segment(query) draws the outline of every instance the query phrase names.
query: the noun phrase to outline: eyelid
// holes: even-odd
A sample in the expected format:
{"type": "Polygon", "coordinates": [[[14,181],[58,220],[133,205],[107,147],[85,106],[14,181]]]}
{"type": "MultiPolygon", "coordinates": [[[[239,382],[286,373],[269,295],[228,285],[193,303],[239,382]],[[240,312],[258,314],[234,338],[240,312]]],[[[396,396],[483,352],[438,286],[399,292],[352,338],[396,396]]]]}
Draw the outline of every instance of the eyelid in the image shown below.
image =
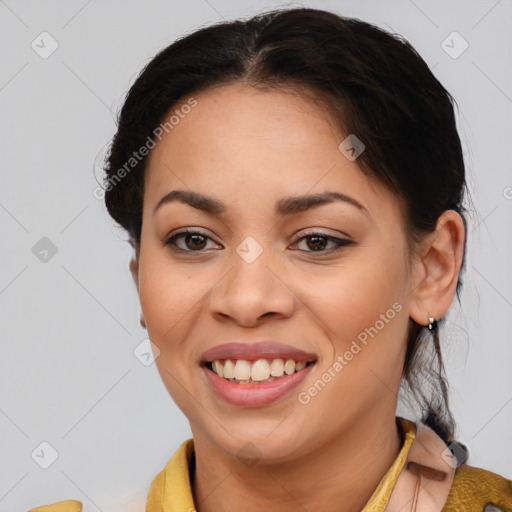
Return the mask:
{"type": "Polygon", "coordinates": [[[215,245],[220,245],[209,233],[205,231],[201,228],[189,227],[184,228],[178,228],[172,231],[164,237],[161,241],[164,247],[167,247],[173,245],[175,251],[183,252],[188,253],[192,253],[196,252],[199,253],[206,252],[205,250],[195,251],[182,249],[177,246],[175,242],[178,238],[184,237],[188,234],[196,234],[205,237],[208,241],[212,241],[215,245]]]}
{"type": "MultiPolygon", "coordinates": [[[[199,234],[209,238],[213,241],[215,241],[214,237],[207,231],[202,228],[190,227],[181,227],[183,228],[178,228],[165,235],[161,241],[165,243],[167,241],[171,238],[177,235],[192,233],[193,234],[199,234]]],[[[219,242],[214,242],[217,243],[219,242]]]]}
{"type": "Polygon", "coordinates": [[[351,240],[351,237],[345,233],[336,231],[334,234],[330,233],[326,228],[308,228],[304,231],[298,231],[299,234],[295,240],[297,241],[306,236],[319,235],[327,237],[347,240],[351,240]]]}
{"type": "Polygon", "coordinates": [[[354,240],[350,237],[344,234],[340,236],[331,235],[322,228],[312,229],[311,228],[305,232],[302,232],[289,247],[293,248],[293,250],[309,254],[315,255],[315,258],[320,258],[324,256],[334,255],[344,248],[354,245],[354,240]],[[321,237],[334,244],[334,247],[325,250],[317,251],[305,251],[297,248],[298,245],[304,240],[315,236],[321,237]]]}
{"type": "MultiPolygon", "coordinates": [[[[323,251],[318,251],[318,254],[328,254],[349,245],[351,245],[355,242],[346,234],[336,235],[329,234],[325,228],[310,228],[301,232],[289,246],[294,247],[304,239],[315,236],[322,237],[335,244],[336,247],[323,251]]],[[[176,240],[189,234],[196,234],[204,237],[215,244],[222,246],[211,236],[207,232],[201,228],[192,227],[176,228],[163,238],[162,242],[165,247],[170,246],[174,246],[173,250],[186,253],[196,253],[200,254],[210,252],[204,249],[198,251],[182,249],[177,246],[175,242],[176,240]]],[[[300,251],[307,252],[315,253],[317,251],[300,251]]]]}

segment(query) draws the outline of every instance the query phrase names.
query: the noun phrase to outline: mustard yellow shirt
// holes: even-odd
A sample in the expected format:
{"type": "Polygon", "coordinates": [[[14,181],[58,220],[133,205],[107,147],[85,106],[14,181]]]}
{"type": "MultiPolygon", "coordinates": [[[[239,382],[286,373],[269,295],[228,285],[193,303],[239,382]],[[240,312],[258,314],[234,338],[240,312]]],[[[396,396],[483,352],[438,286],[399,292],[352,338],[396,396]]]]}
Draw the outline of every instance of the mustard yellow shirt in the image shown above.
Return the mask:
{"type": "MultiPolygon", "coordinates": [[[[146,512],[173,512],[194,511],[194,505],[189,474],[189,468],[194,448],[193,439],[189,439],[180,446],[175,454],[164,469],[152,482],[146,507],[146,512]]],[[[392,489],[402,468],[410,446],[415,436],[416,428],[414,423],[404,418],[399,418],[404,436],[404,441],[398,456],[381,481],[362,512],[379,512],[384,511],[392,489]]]]}
{"type": "MultiPolygon", "coordinates": [[[[492,472],[463,464],[457,468],[450,492],[442,512],[485,512],[485,510],[512,512],[512,480],[508,480],[492,472]],[[495,505],[494,509],[484,509],[489,504],[495,505]]],[[[165,467],[152,481],[148,495],[145,512],[195,512],[190,477],[190,467],[194,451],[193,438],[182,443],[165,467]]],[[[397,422],[401,427],[403,435],[403,444],[397,457],[380,482],[362,512],[384,512],[391,492],[402,469],[410,447],[415,437],[416,431],[416,424],[404,418],[397,417],[397,422]]],[[[82,512],[82,503],[76,500],[65,500],[52,504],[34,508],[27,512],[82,512]]]]}
{"type": "MultiPolygon", "coordinates": [[[[178,449],[162,471],[155,477],[150,487],[146,508],[146,512],[179,512],[194,511],[194,506],[190,477],[190,464],[194,450],[194,444],[193,439],[187,439],[178,449]]],[[[415,424],[406,419],[400,418],[403,426],[404,442],[398,456],[378,486],[362,512],[379,512],[384,510],[390,493],[406,458],[408,450],[415,436],[416,429],[415,424]]],[[[75,500],[65,500],[56,503],[31,509],[29,512],[82,512],[82,503],[75,500]]]]}

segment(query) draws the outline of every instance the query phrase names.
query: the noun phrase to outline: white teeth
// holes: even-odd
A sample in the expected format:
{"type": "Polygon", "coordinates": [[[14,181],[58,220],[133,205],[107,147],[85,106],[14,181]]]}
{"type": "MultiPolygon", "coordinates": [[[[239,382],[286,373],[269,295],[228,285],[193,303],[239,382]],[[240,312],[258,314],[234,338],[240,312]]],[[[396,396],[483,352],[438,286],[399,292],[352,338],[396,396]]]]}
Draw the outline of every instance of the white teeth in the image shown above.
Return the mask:
{"type": "Polygon", "coordinates": [[[219,361],[217,360],[213,362],[213,368],[216,374],[217,373],[220,377],[224,377],[224,369],[222,363],[219,361]]]}
{"type": "Polygon", "coordinates": [[[290,358],[286,360],[279,358],[274,360],[260,359],[253,361],[240,359],[236,360],[227,359],[223,362],[220,360],[213,360],[212,365],[213,371],[218,375],[226,379],[249,382],[254,381],[262,382],[265,381],[272,381],[284,375],[291,375],[296,372],[303,370],[307,363],[304,361],[296,362],[290,358]]]}
{"type": "Polygon", "coordinates": [[[237,360],[234,369],[234,378],[238,380],[248,380],[251,375],[251,365],[249,361],[245,360],[237,360]]]}
{"type": "Polygon", "coordinates": [[[253,363],[251,370],[251,379],[254,381],[262,381],[268,379],[270,375],[270,366],[267,360],[263,359],[259,359],[253,363]]]}
{"type": "Polygon", "coordinates": [[[287,375],[290,375],[294,373],[295,371],[295,361],[292,359],[287,359],[284,368],[284,370],[287,375]]]}
{"type": "Polygon", "coordinates": [[[295,370],[298,371],[299,371],[305,368],[306,364],[305,360],[300,362],[297,362],[295,366],[295,370]]]}
{"type": "Polygon", "coordinates": [[[284,371],[284,363],[283,359],[274,359],[271,364],[270,367],[270,374],[275,377],[279,377],[283,375],[284,371]]]}
{"type": "MultiPolygon", "coordinates": [[[[226,378],[234,378],[234,371],[235,365],[232,360],[228,359],[224,362],[223,369],[223,377],[226,378]]],[[[222,365],[223,364],[219,362],[221,361],[214,361],[217,362],[222,365]]],[[[215,370],[215,365],[214,367],[214,372],[215,370]]]]}

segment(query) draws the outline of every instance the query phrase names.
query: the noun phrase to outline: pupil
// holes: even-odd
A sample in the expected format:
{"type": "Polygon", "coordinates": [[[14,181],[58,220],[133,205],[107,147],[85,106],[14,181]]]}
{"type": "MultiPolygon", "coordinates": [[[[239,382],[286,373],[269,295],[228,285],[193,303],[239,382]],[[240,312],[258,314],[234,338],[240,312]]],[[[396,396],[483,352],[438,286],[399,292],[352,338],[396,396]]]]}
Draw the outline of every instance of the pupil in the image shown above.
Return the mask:
{"type": "Polygon", "coordinates": [[[204,246],[204,237],[201,235],[193,234],[187,236],[187,246],[190,248],[202,248],[202,242],[204,246]],[[190,247],[188,243],[189,240],[193,240],[192,244],[196,245],[196,247],[190,247]],[[197,247],[199,244],[201,247],[197,247]]]}
{"type": "Polygon", "coordinates": [[[311,237],[310,238],[310,242],[315,241],[313,240],[320,241],[320,244],[316,243],[314,243],[312,244],[312,248],[315,250],[321,249],[325,247],[325,237],[313,236],[311,237]]]}

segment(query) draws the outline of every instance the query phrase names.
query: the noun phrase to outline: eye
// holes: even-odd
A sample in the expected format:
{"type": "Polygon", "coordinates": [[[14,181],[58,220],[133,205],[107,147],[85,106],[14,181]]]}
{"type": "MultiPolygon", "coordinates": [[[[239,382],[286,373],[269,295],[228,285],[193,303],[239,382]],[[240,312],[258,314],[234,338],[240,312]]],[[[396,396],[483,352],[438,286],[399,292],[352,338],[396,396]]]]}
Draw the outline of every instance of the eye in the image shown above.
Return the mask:
{"type": "MultiPolygon", "coordinates": [[[[214,242],[206,233],[193,229],[187,229],[175,233],[164,242],[164,246],[173,246],[171,250],[186,252],[203,252],[207,249],[208,241],[214,242]]],[[[320,232],[312,232],[303,236],[293,243],[292,247],[298,246],[301,242],[305,242],[308,249],[298,249],[304,252],[311,252],[328,253],[336,251],[345,246],[353,244],[350,240],[336,237],[320,232]],[[331,243],[331,247],[326,247],[331,243]]]]}
{"type": "Polygon", "coordinates": [[[175,246],[171,249],[186,252],[202,252],[206,247],[208,240],[213,242],[209,236],[202,232],[197,230],[183,230],[168,238],[164,243],[165,246],[175,246]],[[180,246],[176,241],[182,241],[185,243],[180,246]]]}
{"type": "Polygon", "coordinates": [[[302,237],[292,244],[292,246],[297,246],[299,242],[306,241],[306,246],[312,250],[298,249],[306,252],[320,252],[327,253],[336,251],[340,249],[344,246],[352,245],[354,243],[350,240],[336,237],[319,232],[312,232],[314,233],[309,233],[302,237]],[[326,250],[325,249],[329,243],[334,244],[334,247],[332,246],[326,250]]]}

